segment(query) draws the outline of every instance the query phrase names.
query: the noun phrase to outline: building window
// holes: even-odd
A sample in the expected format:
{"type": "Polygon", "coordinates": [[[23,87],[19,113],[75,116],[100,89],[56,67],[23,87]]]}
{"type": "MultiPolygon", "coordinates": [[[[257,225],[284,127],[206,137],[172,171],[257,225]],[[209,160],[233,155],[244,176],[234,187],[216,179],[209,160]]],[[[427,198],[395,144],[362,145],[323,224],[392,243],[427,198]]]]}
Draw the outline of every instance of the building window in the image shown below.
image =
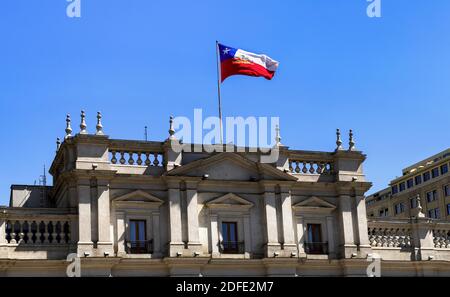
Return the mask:
{"type": "Polygon", "coordinates": [[[434,191],[427,192],[426,195],[427,198],[427,202],[431,202],[436,200],[438,199],[438,195],[436,190],[432,190],[434,191]]]}
{"type": "Polygon", "coordinates": [[[450,204],[447,204],[447,215],[450,215],[450,204]]]}
{"type": "Polygon", "coordinates": [[[411,198],[410,201],[410,208],[412,209],[417,207],[417,200],[414,196],[414,198],[411,198]]]}
{"type": "Polygon", "coordinates": [[[238,234],[237,223],[235,222],[222,222],[222,235],[223,241],[220,243],[221,253],[228,254],[236,254],[241,253],[243,252],[242,247],[243,249],[243,245],[238,241],[238,234]]]}
{"type": "Polygon", "coordinates": [[[413,179],[411,178],[412,179],[408,179],[406,183],[407,183],[407,187],[408,189],[413,187],[413,179]]]}
{"type": "Polygon", "coordinates": [[[422,183],[422,177],[423,176],[419,175],[415,177],[415,184],[418,185],[422,183]]]}
{"type": "Polygon", "coordinates": [[[428,211],[428,214],[429,218],[436,219],[440,218],[440,213],[439,208],[434,208],[436,209],[432,209],[428,211]]]}
{"type": "Polygon", "coordinates": [[[432,178],[435,178],[439,176],[439,169],[437,166],[435,169],[434,167],[431,171],[431,174],[432,178]]]}
{"type": "Polygon", "coordinates": [[[395,185],[391,187],[392,194],[394,194],[398,193],[398,187],[399,186],[395,185]]]}
{"type": "Polygon", "coordinates": [[[448,164],[444,164],[440,167],[441,169],[441,173],[442,175],[447,173],[448,171],[448,164]]]}
{"type": "Polygon", "coordinates": [[[381,209],[379,212],[379,216],[381,217],[385,217],[389,216],[389,213],[388,208],[384,208],[386,209],[381,209]]]}
{"type": "Polygon", "coordinates": [[[405,190],[405,183],[403,182],[399,184],[399,191],[401,192],[405,190]]]}
{"type": "Polygon", "coordinates": [[[127,253],[136,254],[143,254],[152,253],[151,241],[147,241],[146,232],[146,220],[129,220],[129,230],[130,238],[126,242],[127,253]]]}
{"type": "Polygon", "coordinates": [[[404,212],[404,205],[403,203],[399,203],[395,205],[395,213],[396,215],[404,212]]]}
{"type": "Polygon", "coordinates": [[[423,174],[423,181],[425,182],[429,180],[430,180],[430,172],[426,172],[424,173],[423,174]]]}
{"type": "Polygon", "coordinates": [[[327,254],[327,243],[324,243],[322,239],[322,235],[321,226],[320,224],[307,224],[307,233],[308,239],[307,237],[308,242],[305,243],[305,252],[308,254],[327,254]]]}
{"type": "Polygon", "coordinates": [[[444,195],[447,196],[445,197],[450,196],[450,185],[445,185],[444,188],[444,195]]]}

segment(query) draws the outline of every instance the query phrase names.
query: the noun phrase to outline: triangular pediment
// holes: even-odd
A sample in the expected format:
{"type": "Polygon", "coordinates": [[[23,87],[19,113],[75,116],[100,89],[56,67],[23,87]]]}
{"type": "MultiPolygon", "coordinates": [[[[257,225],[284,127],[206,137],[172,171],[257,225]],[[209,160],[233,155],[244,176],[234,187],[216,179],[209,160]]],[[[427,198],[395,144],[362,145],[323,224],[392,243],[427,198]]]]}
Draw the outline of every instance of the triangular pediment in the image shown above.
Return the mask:
{"type": "Polygon", "coordinates": [[[294,205],[293,204],[293,208],[300,211],[317,212],[330,212],[337,208],[336,207],[336,206],[322,199],[315,196],[306,199],[294,205]]]}
{"type": "Polygon", "coordinates": [[[164,201],[153,195],[141,190],[136,190],[117,197],[112,200],[113,205],[125,207],[126,206],[135,206],[141,205],[142,207],[149,208],[158,207],[165,202],[164,201]]]}
{"type": "Polygon", "coordinates": [[[233,180],[240,181],[273,180],[296,181],[296,178],[268,164],[263,164],[249,159],[238,153],[223,152],[225,153],[219,153],[206,158],[200,159],[174,169],[168,172],[167,175],[176,176],[186,176],[203,177],[206,173],[209,180],[233,180]]]}
{"type": "Polygon", "coordinates": [[[229,193],[227,194],[211,200],[206,203],[206,206],[210,208],[221,209],[234,209],[238,210],[247,209],[251,208],[253,205],[253,203],[233,193],[229,193]]]}

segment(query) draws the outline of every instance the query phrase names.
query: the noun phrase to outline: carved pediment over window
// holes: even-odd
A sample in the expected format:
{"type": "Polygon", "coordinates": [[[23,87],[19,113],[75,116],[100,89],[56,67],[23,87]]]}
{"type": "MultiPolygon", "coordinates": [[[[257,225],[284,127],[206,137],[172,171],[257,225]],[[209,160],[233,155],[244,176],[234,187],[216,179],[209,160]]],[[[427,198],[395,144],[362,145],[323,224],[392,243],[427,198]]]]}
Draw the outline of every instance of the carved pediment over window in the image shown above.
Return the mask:
{"type": "Polygon", "coordinates": [[[247,210],[252,207],[253,207],[253,203],[237,195],[232,193],[227,194],[217,198],[215,198],[206,203],[206,207],[214,209],[233,210],[239,210],[237,211],[247,210]]]}
{"type": "Polygon", "coordinates": [[[113,199],[112,203],[114,207],[121,208],[129,208],[127,207],[136,208],[159,208],[164,202],[164,201],[153,195],[141,190],[136,190],[120,196],[113,199]]]}
{"type": "Polygon", "coordinates": [[[318,213],[329,213],[336,209],[336,206],[322,199],[315,196],[313,196],[293,205],[294,210],[301,212],[318,213]]]}

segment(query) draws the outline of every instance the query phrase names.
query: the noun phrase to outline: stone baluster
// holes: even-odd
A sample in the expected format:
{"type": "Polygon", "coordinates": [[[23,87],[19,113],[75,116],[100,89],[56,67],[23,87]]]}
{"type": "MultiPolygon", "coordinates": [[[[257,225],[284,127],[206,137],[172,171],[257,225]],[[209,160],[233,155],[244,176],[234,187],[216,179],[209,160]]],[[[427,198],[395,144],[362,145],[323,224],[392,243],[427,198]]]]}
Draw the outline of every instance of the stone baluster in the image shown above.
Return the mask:
{"type": "Polygon", "coordinates": [[[150,154],[149,152],[145,152],[146,159],[145,160],[145,164],[146,166],[150,166],[151,164],[150,158],[150,154]]]}
{"type": "Polygon", "coordinates": [[[134,163],[133,154],[135,153],[131,151],[127,154],[129,154],[128,164],[131,165],[135,164],[134,163]]]}
{"type": "Polygon", "coordinates": [[[306,174],[308,170],[307,169],[307,165],[306,161],[303,161],[302,164],[302,168],[303,166],[302,171],[305,175],[306,174]]]}
{"type": "Polygon", "coordinates": [[[18,226],[18,244],[23,244],[24,240],[23,226],[23,222],[21,221],[17,221],[16,223],[18,226]]]}
{"type": "Polygon", "coordinates": [[[26,243],[32,243],[31,235],[32,236],[31,230],[31,226],[30,222],[26,221],[25,221],[23,225],[24,241],[26,238],[26,243]],[[26,224],[26,229],[25,227],[26,224]]]}
{"type": "Polygon", "coordinates": [[[126,161],[124,156],[125,152],[123,151],[120,152],[121,156],[120,161],[119,159],[120,164],[123,164],[121,165],[125,164],[126,161]]]}
{"type": "Polygon", "coordinates": [[[290,160],[288,161],[289,167],[289,172],[295,172],[293,170],[292,161],[290,160]]]}
{"type": "Polygon", "coordinates": [[[158,159],[158,153],[154,153],[154,158],[153,165],[157,167],[160,163],[158,159]]]}
{"type": "Polygon", "coordinates": [[[45,220],[44,222],[43,220],[44,226],[44,242],[42,243],[46,244],[50,243],[49,238],[50,233],[49,232],[49,221],[45,220]]]}
{"type": "Polygon", "coordinates": [[[112,164],[116,164],[117,163],[116,152],[117,151],[111,151],[112,156],[111,161],[112,164]]]}
{"type": "Polygon", "coordinates": [[[52,229],[51,238],[52,236],[52,243],[55,244],[57,243],[57,232],[56,232],[57,227],[57,223],[56,221],[54,222],[49,222],[51,223],[53,228],[52,229]]]}
{"type": "Polygon", "coordinates": [[[300,173],[300,166],[299,161],[295,161],[295,171],[296,173],[300,173]]]}
{"type": "Polygon", "coordinates": [[[142,162],[141,155],[142,153],[141,152],[137,152],[137,157],[138,155],[137,162],[136,160],[137,165],[142,165],[143,161],[142,162]]]}
{"type": "Polygon", "coordinates": [[[16,239],[15,224],[16,226],[15,222],[11,221],[10,224],[11,228],[10,237],[10,242],[11,244],[15,244],[17,243],[16,239]]]}

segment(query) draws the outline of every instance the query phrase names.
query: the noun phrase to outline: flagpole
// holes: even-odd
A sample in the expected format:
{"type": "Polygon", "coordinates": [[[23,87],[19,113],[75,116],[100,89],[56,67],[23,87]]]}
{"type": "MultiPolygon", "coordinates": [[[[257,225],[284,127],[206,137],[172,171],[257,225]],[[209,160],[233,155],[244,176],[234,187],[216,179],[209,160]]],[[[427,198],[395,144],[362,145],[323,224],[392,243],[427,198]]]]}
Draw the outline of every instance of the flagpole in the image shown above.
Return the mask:
{"type": "Polygon", "coordinates": [[[218,97],[218,107],[219,111],[220,129],[220,144],[223,144],[223,137],[222,118],[221,99],[221,90],[220,86],[221,84],[220,65],[220,61],[219,44],[217,40],[216,42],[216,50],[217,70],[217,77],[218,97]]]}

